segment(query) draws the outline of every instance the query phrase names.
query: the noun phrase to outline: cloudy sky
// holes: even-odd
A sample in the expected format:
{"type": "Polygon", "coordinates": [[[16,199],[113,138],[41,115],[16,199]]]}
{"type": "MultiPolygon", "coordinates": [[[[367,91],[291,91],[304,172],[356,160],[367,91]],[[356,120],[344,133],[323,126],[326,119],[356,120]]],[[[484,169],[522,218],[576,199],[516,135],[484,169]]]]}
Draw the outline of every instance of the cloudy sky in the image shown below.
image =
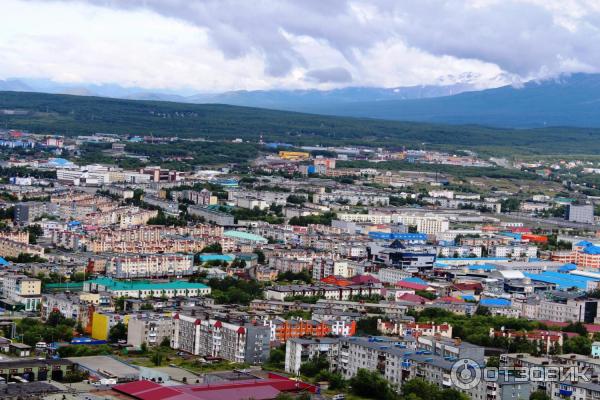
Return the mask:
{"type": "Polygon", "coordinates": [[[40,78],[72,83],[111,83],[148,88],[202,91],[217,91],[237,89],[306,88],[328,88],[350,86],[402,86],[439,83],[468,78],[483,87],[574,72],[597,72],[600,67],[600,0],[417,0],[234,0],[1,0],[0,5],[0,79],[15,77],[40,78]]]}

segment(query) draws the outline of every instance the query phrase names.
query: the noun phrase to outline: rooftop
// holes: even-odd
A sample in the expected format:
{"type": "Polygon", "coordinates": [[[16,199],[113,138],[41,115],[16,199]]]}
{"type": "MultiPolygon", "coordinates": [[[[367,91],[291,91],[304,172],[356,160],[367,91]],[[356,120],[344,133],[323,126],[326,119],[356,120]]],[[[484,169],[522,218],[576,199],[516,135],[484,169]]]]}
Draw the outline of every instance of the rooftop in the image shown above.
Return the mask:
{"type": "Polygon", "coordinates": [[[209,287],[201,283],[192,283],[184,281],[159,282],[143,281],[119,281],[104,277],[87,281],[84,283],[104,286],[109,290],[117,291],[122,290],[158,290],[181,289],[205,289],[209,287]]]}

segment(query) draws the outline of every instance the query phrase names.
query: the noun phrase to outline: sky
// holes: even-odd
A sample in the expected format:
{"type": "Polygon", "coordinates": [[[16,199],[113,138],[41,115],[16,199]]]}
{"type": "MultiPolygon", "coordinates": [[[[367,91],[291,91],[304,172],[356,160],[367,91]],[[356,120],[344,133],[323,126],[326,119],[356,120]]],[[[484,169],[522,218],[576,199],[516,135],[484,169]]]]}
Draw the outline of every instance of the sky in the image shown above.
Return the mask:
{"type": "Polygon", "coordinates": [[[467,81],[480,88],[493,87],[535,79],[543,79],[576,72],[600,72],[600,0],[360,0],[2,0],[0,6],[0,78],[36,78],[68,83],[116,84],[127,87],[215,92],[230,90],[333,88],[352,86],[390,87],[438,84],[467,81]]]}

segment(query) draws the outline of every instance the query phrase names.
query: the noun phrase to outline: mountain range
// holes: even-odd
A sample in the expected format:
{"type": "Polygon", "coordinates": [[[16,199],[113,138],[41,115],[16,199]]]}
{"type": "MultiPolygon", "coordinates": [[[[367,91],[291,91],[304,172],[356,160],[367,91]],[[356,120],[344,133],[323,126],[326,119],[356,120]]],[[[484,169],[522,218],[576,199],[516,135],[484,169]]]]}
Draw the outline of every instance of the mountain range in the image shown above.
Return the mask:
{"type": "Polygon", "coordinates": [[[390,120],[428,122],[451,124],[474,124],[494,127],[531,128],[554,126],[600,127],[600,74],[573,74],[545,80],[531,81],[515,86],[509,85],[480,91],[468,76],[433,85],[390,88],[356,87],[328,90],[280,90],[234,91],[219,93],[194,93],[190,91],[155,91],[138,88],[125,88],[118,85],[91,85],[57,84],[51,81],[11,79],[0,82],[0,90],[54,93],[127,99],[203,104],[211,103],[264,108],[327,115],[370,118],[390,120]]]}

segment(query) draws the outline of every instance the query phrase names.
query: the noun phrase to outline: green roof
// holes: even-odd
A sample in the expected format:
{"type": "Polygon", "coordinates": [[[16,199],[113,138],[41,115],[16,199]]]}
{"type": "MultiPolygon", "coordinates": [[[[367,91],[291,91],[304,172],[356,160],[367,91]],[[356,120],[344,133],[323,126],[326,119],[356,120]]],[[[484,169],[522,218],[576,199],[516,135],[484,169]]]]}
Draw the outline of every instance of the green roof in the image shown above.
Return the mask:
{"type": "Polygon", "coordinates": [[[107,287],[107,289],[116,291],[123,290],[159,290],[182,289],[205,289],[209,287],[201,283],[192,283],[184,281],[178,281],[155,283],[148,281],[119,281],[108,278],[100,278],[84,282],[86,283],[101,285],[107,287]]]}
{"type": "Polygon", "coordinates": [[[268,241],[267,239],[261,236],[253,234],[246,232],[234,230],[228,230],[230,231],[225,231],[223,235],[230,238],[254,241],[267,243],[268,241]]]}

